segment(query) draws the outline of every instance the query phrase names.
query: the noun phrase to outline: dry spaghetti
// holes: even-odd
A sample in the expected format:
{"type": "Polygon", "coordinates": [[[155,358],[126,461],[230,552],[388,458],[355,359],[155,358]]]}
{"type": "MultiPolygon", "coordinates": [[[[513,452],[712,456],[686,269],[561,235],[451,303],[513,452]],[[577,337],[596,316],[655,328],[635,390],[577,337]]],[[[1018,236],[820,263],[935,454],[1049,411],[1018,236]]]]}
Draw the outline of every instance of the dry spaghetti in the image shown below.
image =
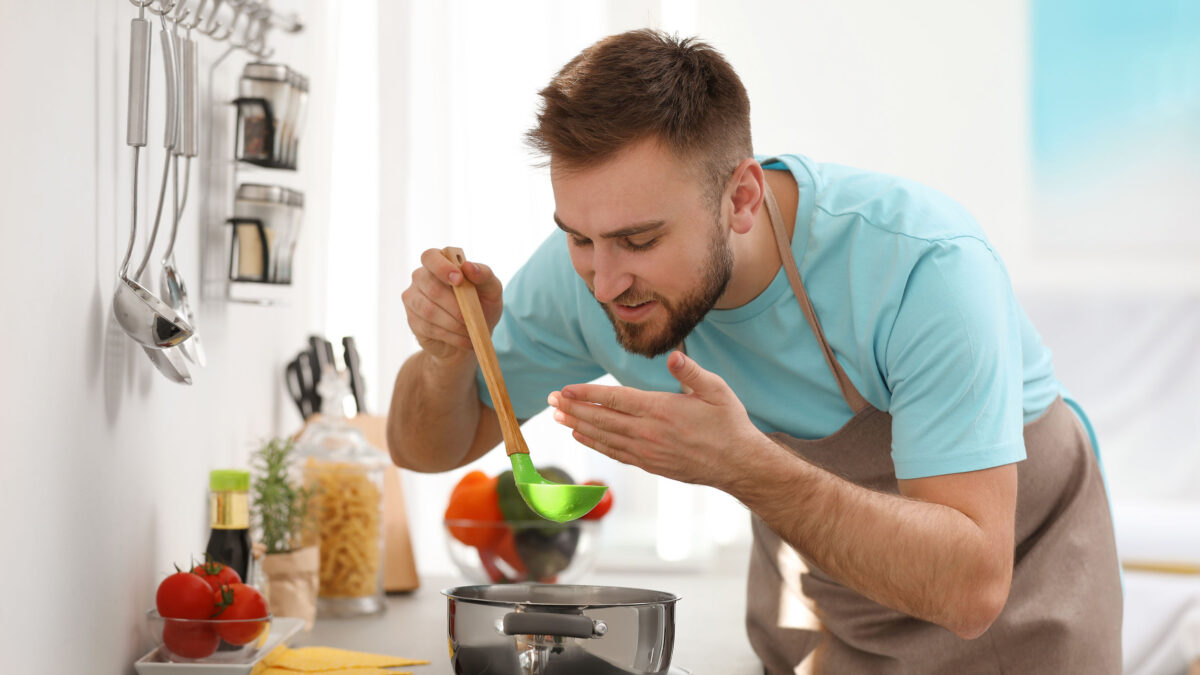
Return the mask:
{"type": "Polygon", "coordinates": [[[378,593],[381,556],[381,492],[361,465],[342,462],[320,462],[310,459],[305,466],[306,482],[315,489],[312,504],[320,540],[319,597],[364,597],[378,593]]]}

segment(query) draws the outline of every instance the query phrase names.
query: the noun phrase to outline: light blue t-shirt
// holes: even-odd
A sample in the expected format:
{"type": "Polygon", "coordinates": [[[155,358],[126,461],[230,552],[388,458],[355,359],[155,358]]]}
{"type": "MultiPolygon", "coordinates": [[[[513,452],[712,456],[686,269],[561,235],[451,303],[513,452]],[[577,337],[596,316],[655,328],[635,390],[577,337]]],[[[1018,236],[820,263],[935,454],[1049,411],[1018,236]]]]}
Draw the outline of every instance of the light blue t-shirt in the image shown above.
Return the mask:
{"type": "MultiPolygon", "coordinates": [[[[892,415],[892,455],[897,478],[906,479],[978,470],[1024,460],[1023,424],[1041,414],[1061,392],[1048,351],[1015,298],[1005,267],[973,218],[958,204],[933,189],[900,178],[788,155],[771,160],[764,168],[791,171],[800,189],[792,246],[794,257],[818,318],[838,360],[857,389],[873,406],[892,415]]],[[[616,341],[612,325],[570,263],[565,235],[556,229],[505,288],[505,309],[493,337],[517,417],[530,418],[545,408],[547,394],[568,384],[586,382],[610,372],[621,384],[646,390],[679,391],[679,384],[668,372],[665,355],[651,359],[625,352],[616,341]]],[[[759,429],[812,440],[833,434],[852,417],[782,269],[767,288],[744,307],[711,311],[685,340],[688,356],[727,381],[759,429]]],[[[480,374],[479,389],[484,403],[492,404],[480,374]]]]}

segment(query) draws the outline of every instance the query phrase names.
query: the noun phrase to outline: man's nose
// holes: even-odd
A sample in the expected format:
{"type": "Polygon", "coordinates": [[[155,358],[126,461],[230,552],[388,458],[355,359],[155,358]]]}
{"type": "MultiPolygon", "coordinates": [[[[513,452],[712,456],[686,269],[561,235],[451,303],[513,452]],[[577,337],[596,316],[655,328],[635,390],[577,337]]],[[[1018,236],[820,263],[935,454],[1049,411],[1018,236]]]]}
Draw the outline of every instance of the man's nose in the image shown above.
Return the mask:
{"type": "Polygon", "coordinates": [[[619,262],[615,257],[604,252],[597,251],[593,257],[594,269],[594,294],[597,300],[603,303],[609,303],[629,289],[633,281],[633,276],[623,270],[619,262]]]}

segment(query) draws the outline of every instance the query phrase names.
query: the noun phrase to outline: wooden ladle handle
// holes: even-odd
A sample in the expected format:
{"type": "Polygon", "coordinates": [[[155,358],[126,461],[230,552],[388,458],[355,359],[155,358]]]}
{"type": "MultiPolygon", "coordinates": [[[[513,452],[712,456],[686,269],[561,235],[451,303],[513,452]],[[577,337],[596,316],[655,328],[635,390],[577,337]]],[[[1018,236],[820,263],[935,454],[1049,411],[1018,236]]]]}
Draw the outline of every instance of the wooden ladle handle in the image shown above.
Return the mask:
{"type": "MultiPolygon", "coordinates": [[[[529,450],[524,440],[508,394],[476,288],[464,273],[461,283],[453,288],[457,302],[463,315],[473,347],[498,416],[508,456],[518,453],[528,454],[529,450]]],[[[447,247],[441,250],[446,258],[460,268],[466,261],[462,250],[455,247],[447,247]]]]}

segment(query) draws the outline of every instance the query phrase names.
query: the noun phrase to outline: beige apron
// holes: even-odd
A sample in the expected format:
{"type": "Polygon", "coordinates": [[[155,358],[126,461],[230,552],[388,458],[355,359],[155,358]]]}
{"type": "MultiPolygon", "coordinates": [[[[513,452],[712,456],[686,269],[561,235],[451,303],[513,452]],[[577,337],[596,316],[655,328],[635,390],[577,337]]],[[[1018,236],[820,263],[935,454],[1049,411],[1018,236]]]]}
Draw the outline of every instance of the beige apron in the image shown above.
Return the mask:
{"type": "MultiPolygon", "coordinates": [[[[749,569],[746,623],[749,639],[769,675],[800,673],[943,673],[961,675],[980,673],[1085,673],[1091,675],[1121,672],[1122,594],[1110,511],[1099,467],[1084,426],[1060,397],[1037,419],[1023,427],[1027,458],[1018,464],[1018,501],[1016,509],[1014,573],[1007,605],[989,630],[976,640],[962,640],[948,630],[882,606],[839,584],[786,544],[757,516],[752,515],[753,544],[749,569]]],[[[807,461],[862,486],[884,493],[899,494],[891,457],[891,416],[869,404],[851,383],[826,340],[800,278],[778,207],[768,188],[766,199],[769,216],[792,289],[854,416],[832,436],[808,441],[777,433],[771,437],[807,461]]]]}

